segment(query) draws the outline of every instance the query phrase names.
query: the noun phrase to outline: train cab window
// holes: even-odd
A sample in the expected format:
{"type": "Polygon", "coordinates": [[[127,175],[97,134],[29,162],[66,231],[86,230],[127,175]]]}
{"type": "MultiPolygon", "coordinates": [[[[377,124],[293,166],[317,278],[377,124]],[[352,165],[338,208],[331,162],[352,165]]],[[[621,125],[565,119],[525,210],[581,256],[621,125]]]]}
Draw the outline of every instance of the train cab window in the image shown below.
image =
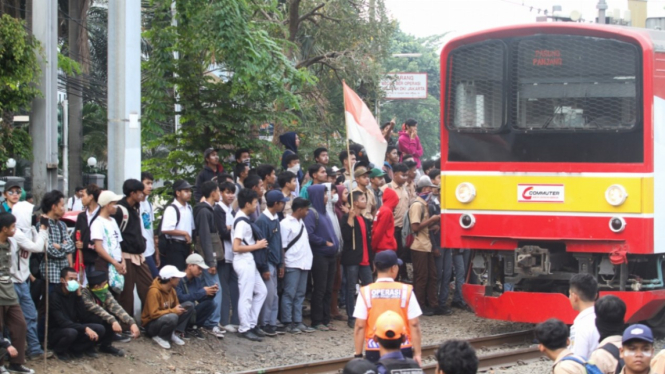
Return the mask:
{"type": "Polygon", "coordinates": [[[511,122],[515,129],[529,131],[558,130],[587,131],[596,132],[630,130],[638,123],[638,92],[639,56],[637,47],[621,41],[601,38],[565,35],[541,35],[514,40],[512,44],[511,82],[510,87],[511,122]]]}
{"type": "Polygon", "coordinates": [[[502,127],[504,123],[504,79],[506,47],[502,41],[494,40],[470,45],[453,51],[448,59],[449,83],[447,89],[450,99],[448,103],[448,124],[453,129],[472,131],[486,131],[496,130],[502,127]]]}

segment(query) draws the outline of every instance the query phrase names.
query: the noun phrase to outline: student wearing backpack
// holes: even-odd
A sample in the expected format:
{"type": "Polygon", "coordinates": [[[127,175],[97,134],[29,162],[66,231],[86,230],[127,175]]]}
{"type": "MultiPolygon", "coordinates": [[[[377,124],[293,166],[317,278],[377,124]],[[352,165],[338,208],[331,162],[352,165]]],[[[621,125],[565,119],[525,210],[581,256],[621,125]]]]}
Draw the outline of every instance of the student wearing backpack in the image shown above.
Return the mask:
{"type": "Polygon", "coordinates": [[[141,172],[141,180],[145,188],[143,192],[145,197],[143,201],[140,202],[139,211],[142,221],[142,232],[146,242],[146,249],[144,253],[144,256],[150,270],[153,279],[158,276],[159,272],[160,262],[159,250],[157,247],[155,239],[154,222],[155,220],[153,207],[147,197],[152,193],[154,178],[152,174],[147,172],[141,172]]]}
{"type": "Polygon", "coordinates": [[[242,336],[252,341],[262,341],[263,332],[259,328],[257,324],[260,311],[267,295],[267,290],[257,266],[253,252],[265,249],[268,245],[268,240],[258,237],[258,230],[249,220],[249,216],[253,214],[257,208],[258,202],[258,196],[255,191],[248,189],[242,189],[238,194],[238,203],[239,209],[236,215],[232,229],[233,249],[234,254],[233,261],[233,267],[238,276],[239,297],[238,310],[240,325],[237,332],[242,336]]]}
{"type": "Polygon", "coordinates": [[[121,244],[123,240],[120,230],[116,222],[113,218],[117,210],[117,202],[122,199],[122,195],[117,195],[111,191],[104,191],[100,194],[99,201],[100,208],[99,215],[92,223],[90,229],[90,241],[93,245],[98,256],[96,260],[93,268],[88,269],[89,272],[96,271],[102,271],[108,275],[110,265],[114,267],[118,273],[122,275],[126,274],[126,264],[122,257],[121,244]]]}
{"type": "Polygon", "coordinates": [[[174,265],[179,271],[183,271],[186,267],[186,259],[191,252],[192,233],[195,228],[192,209],[189,204],[192,193],[192,187],[186,180],[179,180],[173,183],[174,196],[175,198],[172,204],[168,205],[164,209],[161,226],[161,233],[164,237],[160,241],[160,253],[163,257],[162,266],[169,265],[174,265]]]}
{"type": "Polygon", "coordinates": [[[593,363],[605,374],[611,374],[618,373],[622,370],[624,363],[620,356],[620,349],[622,345],[622,336],[625,326],[624,321],[626,309],[626,304],[619,298],[613,295],[609,295],[601,298],[596,302],[594,306],[596,317],[595,323],[601,338],[599,346],[590,356],[589,361],[593,363]]]}
{"type": "Polygon", "coordinates": [[[541,352],[551,360],[555,362],[552,367],[552,374],[595,374],[593,373],[587,373],[584,358],[575,355],[567,347],[570,340],[568,327],[561,321],[556,319],[550,319],[537,325],[535,329],[535,337],[539,344],[538,347],[541,352]]]}
{"type": "Polygon", "coordinates": [[[125,197],[118,202],[118,208],[114,217],[120,228],[122,235],[121,245],[123,262],[126,268],[124,288],[117,299],[121,306],[132,315],[134,311],[134,288],[136,287],[139,299],[143,302],[153,280],[152,274],[144,256],[146,249],[146,240],[143,233],[143,221],[140,214],[140,204],[145,198],[143,183],[135,179],[128,179],[123,184],[123,193],[125,197]]]}

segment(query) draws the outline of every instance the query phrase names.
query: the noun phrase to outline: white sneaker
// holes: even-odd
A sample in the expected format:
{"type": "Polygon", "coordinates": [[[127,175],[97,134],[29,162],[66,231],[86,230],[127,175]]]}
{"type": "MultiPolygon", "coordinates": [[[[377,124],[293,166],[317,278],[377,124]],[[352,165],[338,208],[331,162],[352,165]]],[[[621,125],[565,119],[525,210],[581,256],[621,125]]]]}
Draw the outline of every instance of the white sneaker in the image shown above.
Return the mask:
{"type": "Polygon", "coordinates": [[[218,329],[220,328],[216,326],[214,328],[213,326],[212,332],[217,338],[222,339],[224,338],[225,330],[218,329]]]}
{"type": "Polygon", "coordinates": [[[181,346],[185,345],[185,342],[179,337],[174,333],[173,333],[171,337],[171,341],[177,345],[181,346]]]}
{"type": "Polygon", "coordinates": [[[170,349],[171,347],[170,343],[167,341],[158,336],[155,336],[151,339],[163,348],[166,349],[170,349]]]}
{"type": "Polygon", "coordinates": [[[230,325],[223,326],[223,329],[227,332],[234,333],[238,332],[238,326],[233,325],[229,324],[230,325]]]}

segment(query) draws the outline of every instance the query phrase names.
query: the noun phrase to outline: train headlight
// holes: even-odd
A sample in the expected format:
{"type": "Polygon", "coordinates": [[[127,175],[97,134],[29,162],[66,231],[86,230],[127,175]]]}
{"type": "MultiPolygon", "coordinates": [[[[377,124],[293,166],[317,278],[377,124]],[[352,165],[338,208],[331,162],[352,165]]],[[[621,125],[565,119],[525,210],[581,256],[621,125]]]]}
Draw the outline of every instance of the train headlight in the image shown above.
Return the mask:
{"type": "Polygon", "coordinates": [[[615,206],[619,206],[623,204],[627,199],[628,195],[624,187],[620,185],[616,184],[610,186],[606,191],[605,196],[606,200],[610,205],[615,206]]]}
{"type": "Polygon", "coordinates": [[[473,228],[475,225],[476,221],[475,217],[471,214],[462,214],[464,215],[460,216],[459,222],[462,228],[467,230],[473,228]]]}
{"type": "Polygon", "coordinates": [[[473,201],[476,195],[476,189],[471,183],[465,182],[458,185],[455,191],[455,194],[458,201],[465,204],[473,201]]]}
{"type": "Polygon", "coordinates": [[[626,226],[626,222],[623,218],[619,217],[614,217],[610,219],[609,223],[609,227],[611,231],[615,233],[619,233],[625,230],[626,226]]]}

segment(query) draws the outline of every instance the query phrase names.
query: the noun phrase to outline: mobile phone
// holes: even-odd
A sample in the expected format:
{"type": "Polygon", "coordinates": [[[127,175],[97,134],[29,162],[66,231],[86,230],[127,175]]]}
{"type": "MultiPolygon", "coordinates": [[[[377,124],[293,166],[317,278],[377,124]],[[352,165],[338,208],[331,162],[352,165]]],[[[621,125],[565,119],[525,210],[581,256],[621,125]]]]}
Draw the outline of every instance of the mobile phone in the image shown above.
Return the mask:
{"type": "Polygon", "coordinates": [[[40,216],[40,225],[42,225],[48,227],[49,225],[49,218],[47,217],[42,216],[41,218],[40,216]]]}

